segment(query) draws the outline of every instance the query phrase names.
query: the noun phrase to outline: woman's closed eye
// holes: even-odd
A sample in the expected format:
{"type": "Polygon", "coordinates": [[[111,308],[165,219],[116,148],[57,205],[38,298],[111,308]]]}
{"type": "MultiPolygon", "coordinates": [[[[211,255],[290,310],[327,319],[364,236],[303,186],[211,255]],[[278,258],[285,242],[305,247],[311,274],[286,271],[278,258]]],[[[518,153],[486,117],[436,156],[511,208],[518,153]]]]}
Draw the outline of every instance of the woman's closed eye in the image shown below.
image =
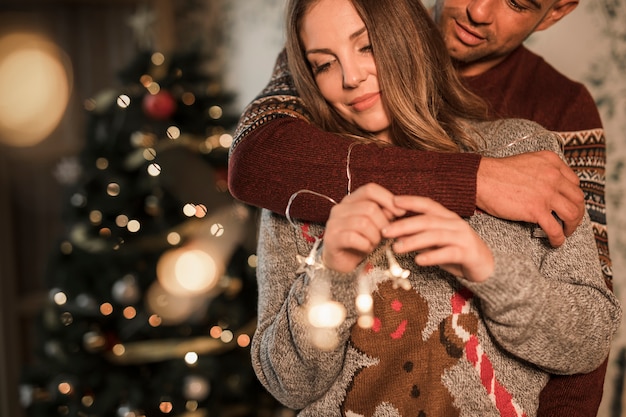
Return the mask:
{"type": "Polygon", "coordinates": [[[336,62],[336,59],[332,59],[330,60],[318,63],[311,63],[311,67],[314,75],[317,75],[327,71],[331,69],[332,64],[336,62]]]}
{"type": "Polygon", "coordinates": [[[372,53],[372,51],[373,49],[371,44],[369,44],[365,46],[360,48],[359,51],[362,53],[372,53]]]}

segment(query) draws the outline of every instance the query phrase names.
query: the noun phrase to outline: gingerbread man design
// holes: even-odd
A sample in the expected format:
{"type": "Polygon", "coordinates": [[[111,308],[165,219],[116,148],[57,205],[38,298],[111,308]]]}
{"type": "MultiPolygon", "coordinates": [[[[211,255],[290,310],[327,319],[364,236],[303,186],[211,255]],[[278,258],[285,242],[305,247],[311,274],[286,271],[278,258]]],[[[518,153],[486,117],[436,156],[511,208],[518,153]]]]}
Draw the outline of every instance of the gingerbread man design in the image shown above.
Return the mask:
{"type": "Polygon", "coordinates": [[[375,415],[377,410],[394,408],[400,416],[425,417],[438,415],[459,416],[459,410],[454,406],[452,396],[442,382],[442,374],[458,362],[463,355],[465,344],[454,329],[461,327],[470,334],[477,333],[478,319],[472,312],[456,316],[454,326],[452,314],[440,322],[439,327],[424,340],[423,331],[427,323],[429,307],[425,299],[415,290],[393,289],[391,282],[383,282],[374,295],[374,326],[370,329],[363,329],[356,326],[352,329],[351,343],[364,354],[379,360],[379,364],[362,369],[356,374],[347,394],[343,407],[344,415],[370,417],[375,415]]]}

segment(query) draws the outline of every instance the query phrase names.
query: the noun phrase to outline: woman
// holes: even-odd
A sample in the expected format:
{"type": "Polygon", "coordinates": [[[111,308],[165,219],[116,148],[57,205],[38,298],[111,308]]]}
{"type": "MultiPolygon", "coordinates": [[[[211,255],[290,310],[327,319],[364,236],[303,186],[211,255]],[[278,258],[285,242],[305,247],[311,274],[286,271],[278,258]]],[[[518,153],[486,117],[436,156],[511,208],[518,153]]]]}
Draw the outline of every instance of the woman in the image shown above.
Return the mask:
{"type": "MultiPolygon", "coordinates": [[[[503,221],[479,212],[466,221],[429,199],[393,195],[373,183],[350,193],[349,158],[347,154],[347,197],[334,207],[326,225],[303,224],[264,211],[259,242],[259,321],[252,345],[252,362],[259,379],[276,398],[304,416],[465,416],[536,415],[539,393],[552,373],[576,373],[594,370],[604,359],[622,314],[616,299],[604,285],[588,217],[563,246],[556,250],[534,235],[532,225],[503,221]],[[316,322],[320,306],[334,307],[333,322],[316,322]],[[358,308],[355,300],[366,293],[373,296],[373,311],[358,308]],[[323,345],[314,336],[332,337],[334,343],[323,345]],[[367,325],[355,324],[363,317],[367,325]]],[[[437,31],[419,0],[290,0],[287,7],[287,53],[296,85],[315,122],[325,129],[354,137],[356,144],[364,140],[399,146],[455,152],[488,150],[494,156],[544,149],[561,151],[554,137],[534,123],[518,120],[487,122],[481,102],[460,86],[437,31]]]]}

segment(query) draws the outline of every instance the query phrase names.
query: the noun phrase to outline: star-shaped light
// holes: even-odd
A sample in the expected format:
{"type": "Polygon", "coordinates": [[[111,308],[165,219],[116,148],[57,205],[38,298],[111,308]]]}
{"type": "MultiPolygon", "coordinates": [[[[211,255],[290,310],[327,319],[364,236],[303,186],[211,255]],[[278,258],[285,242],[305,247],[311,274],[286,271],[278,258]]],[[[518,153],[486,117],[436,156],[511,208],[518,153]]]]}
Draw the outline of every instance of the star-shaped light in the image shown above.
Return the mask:
{"type": "Polygon", "coordinates": [[[300,267],[296,271],[297,274],[308,272],[310,273],[320,269],[324,269],[324,265],[321,261],[317,255],[318,250],[320,245],[322,241],[320,238],[316,238],[313,246],[308,256],[305,257],[299,254],[295,256],[300,267]]]}

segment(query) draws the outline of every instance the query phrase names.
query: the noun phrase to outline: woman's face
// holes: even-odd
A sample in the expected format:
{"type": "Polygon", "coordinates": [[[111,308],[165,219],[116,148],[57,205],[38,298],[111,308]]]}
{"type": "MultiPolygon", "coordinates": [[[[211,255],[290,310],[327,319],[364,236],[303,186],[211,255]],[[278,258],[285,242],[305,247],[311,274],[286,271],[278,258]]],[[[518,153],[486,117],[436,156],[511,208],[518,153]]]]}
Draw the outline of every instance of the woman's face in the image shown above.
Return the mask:
{"type": "Polygon", "coordinates": [[[318,0],[305,15],[301,27],[300,37],[305,49],[305,55],[312,69],[319,90],[328,103],[340,113],[346,120],[375,135],[382,140],[388,141],[389,119],[382,103],[376,67],[367,31],[363,22],[349,0],[318,0]]]}

